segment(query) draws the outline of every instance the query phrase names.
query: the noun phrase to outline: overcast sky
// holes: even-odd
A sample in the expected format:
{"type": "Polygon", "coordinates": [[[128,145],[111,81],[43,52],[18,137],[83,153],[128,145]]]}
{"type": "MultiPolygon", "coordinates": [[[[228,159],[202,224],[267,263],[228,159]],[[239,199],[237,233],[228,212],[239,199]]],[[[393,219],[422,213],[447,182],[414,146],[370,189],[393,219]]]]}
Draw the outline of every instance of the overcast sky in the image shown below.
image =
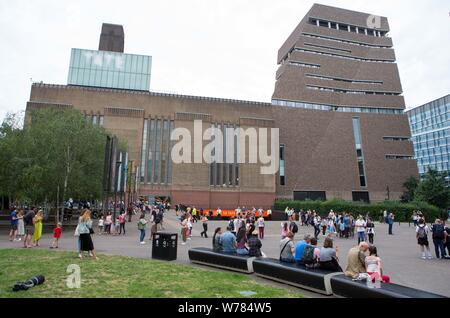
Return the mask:
{"type": "MultiPolygon", "coordinates": [[[[144,1],[90,0],[73,1],[51,0],[0,0],[0,121],[10,111],[24,110],[29,97],[31,81],[66,85],[71,48],[97,49],[102,22],[123,24],[125,32],[125,52],[153,56],[151,90],[197,95],[269,102],[274,88],[277,51],[315,1],[297,0],[148,0],[144,1]]],[[[412,0],[323,0],[318,3],[385,16],[389,19],[407,107],[415,107],[450,93],[450,0],[417,1],[412,0]]]]}

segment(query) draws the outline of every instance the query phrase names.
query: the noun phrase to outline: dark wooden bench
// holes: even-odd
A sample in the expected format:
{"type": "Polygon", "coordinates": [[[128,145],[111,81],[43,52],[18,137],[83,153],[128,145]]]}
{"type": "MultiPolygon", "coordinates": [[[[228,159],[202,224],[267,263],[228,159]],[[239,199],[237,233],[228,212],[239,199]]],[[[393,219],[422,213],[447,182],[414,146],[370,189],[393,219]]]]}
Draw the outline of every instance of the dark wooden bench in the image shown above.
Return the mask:
{"type": "Polygon", "coordinates": [[[209,248],[193,248],[188,251],[190,262],[195,263],[234,271],[250,274],[254,272],[253,270],[252,263],[255,258],[256,257],[242,256],[236,254],[218,253],[209,248]]]}
{"type": "Polygon", "coordinates": [[[253,261],[253,268],[256,275],[304,289],[310,290],[325,295],[332,295],[333,293],[330,283],[330,280],[333,276],[342,274],[342,272],[337,273],[320,269],[308,269],[304,266],[291,263],[280,262],[279,260],[267,258],[260,258],[253,261]]]}
{"type": "Polygon", "coordinates": [[[381,284],[381,288],[368,288],[366,285],[366,281],[353,281],[352,278],[341,275],[331,277],[331,287],[334,295],[341,297],[352,298],[446,298],[446,297],[432,293],[400,285],[389,283],[391,284],[381,284]]]}

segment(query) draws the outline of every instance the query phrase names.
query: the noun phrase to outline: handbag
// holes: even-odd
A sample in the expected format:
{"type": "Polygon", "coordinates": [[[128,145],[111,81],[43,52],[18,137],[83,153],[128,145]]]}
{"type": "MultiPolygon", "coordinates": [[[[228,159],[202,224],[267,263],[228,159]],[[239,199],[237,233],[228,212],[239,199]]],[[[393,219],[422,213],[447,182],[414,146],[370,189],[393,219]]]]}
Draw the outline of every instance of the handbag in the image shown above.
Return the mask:
{"type": "Polygon", "coordinates": [[[284,245],[284,246],[282,250],[281,251],[280,255],[279,260],[282,261],[282,256],[281,256],[283,253],[287,245],[289,244],[290,240],[284,245]]]}
{"type": "Polygon", "coordinates": [[[94,234],[95,233],[93,229],[91,228],[89,228],[89,232],[90,234],[94,234]]]}

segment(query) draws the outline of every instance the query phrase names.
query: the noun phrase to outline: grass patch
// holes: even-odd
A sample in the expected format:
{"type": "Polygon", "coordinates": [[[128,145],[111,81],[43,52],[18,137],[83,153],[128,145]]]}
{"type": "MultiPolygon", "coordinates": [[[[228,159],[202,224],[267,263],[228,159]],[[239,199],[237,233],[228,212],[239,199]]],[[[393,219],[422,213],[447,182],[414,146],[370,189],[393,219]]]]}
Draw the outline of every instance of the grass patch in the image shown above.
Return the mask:
{"type": "Polygon", "coordinates": [[[89,259],[79,260],[74,252],[49,251],[34,249],[2,249],[0,253],[0,298],[20,297],[29,298],[84,298],[101,297],[115,298],[119,297],[134,298],[176,298],[246,298],[239,293],[247,290],[257,293],[250,298],[268,298],[303,297],[300,293],[291,292],[287,290],[258,283],[248,276],[229,272],[218,272],[175,263],[116,256],[99,255],[100,261],[89,259]],[[24,281],[38,274],[44,275],[46,279],[45,283],[25,291],[12,292],[13,285],[19,281],[24,281]],[[69,289],[66,284],[68,275],[67,268],[71,264],[78,264],[81,269],[81,289],[69,289]]]}

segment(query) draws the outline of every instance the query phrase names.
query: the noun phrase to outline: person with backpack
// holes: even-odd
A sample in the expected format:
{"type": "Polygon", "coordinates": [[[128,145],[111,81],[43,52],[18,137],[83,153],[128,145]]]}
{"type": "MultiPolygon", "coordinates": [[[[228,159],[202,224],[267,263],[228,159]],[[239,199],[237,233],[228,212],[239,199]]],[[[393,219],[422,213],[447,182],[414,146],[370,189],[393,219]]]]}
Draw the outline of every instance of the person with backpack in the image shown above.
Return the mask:
{"type": "Polygon", "coordinates": [[[310,244],[306,245],[304,250],[303,253],[302,260],[302,264],[306,266],[308,268],[315,268],[319,266],[320,256],[320,250],[317,246],[317,242],[318,242],[316,238],[311,238],[310,244]]]}
{"type": "Polygon", "coordinates": [[[293,263],[295,263],[295,257],[294,259],[295,251],[295,246],[293,241],[294,235],[294,233],[290,232],[289,231],[287,235],[280,243],[280,258],[279,256],[280,262],[293,263]]]}
{"type": "Polygon", "coordinates": [[[426,248],[428,256],[428,259],[432,259],[428,239],[429,228],[425,223],[423,219],[418,220],[418,225],[416,228],[416,236],[418,244],[420,247],[422,254],[422,259],[426,259],[425,250],[426,248]]]}
{"type": "Polygon", "coordinates": [[[433,234],[432,235],[433,241],[435,248],[435,252],[437,260],[438,259],[444,259],[445,257],[445,252],[444,243],[446,239],[447,232],[445,230],[442,220],[438,219],[436,219],[434,224],[432,226],[431,230],[433,234]]]}
{"type": "Polygon", "coordinates": [[[311,241],[311,236],[309,235],[305,235],[303,240],[298,241],[295,247],[295,256],[294,254],[295,261],[297,264],[301,264],[302,263],[303,253],[305,248],[311,241]]]}

